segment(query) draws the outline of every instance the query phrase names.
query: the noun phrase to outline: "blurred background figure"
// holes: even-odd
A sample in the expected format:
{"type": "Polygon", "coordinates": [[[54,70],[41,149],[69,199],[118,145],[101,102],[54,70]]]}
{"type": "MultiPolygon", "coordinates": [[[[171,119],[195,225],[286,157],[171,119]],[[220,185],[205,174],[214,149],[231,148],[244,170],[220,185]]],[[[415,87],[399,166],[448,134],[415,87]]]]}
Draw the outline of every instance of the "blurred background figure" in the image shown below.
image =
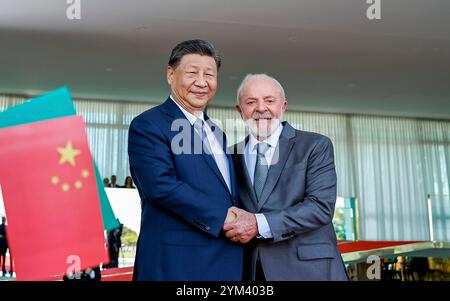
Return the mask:
{"type": "Polygon", "coordinates": [[[123,188],[135,188],[135,186],[133,186],[133,181],[131,177],[132,176],[127,176],[125,180],[123,188]]]}
{"type": "Polygon", "coordinates": [[[109,182],[109,178],[105,178],[103,179],[104,187],[109,187],[110,183],[109,182]]]}
{"type": "Polygon", "coordinates": [[[429,262],[427,257],[414,257],[413,259],[412,257],[411,267],[413,271],[417,273],[417,278],[419,281],[423,281],[430,280],[429,274],[430,270],[429,262]]]}
{"type": "Polygon", "coordinates": [[[120,226],[119,227],[107,232],[107,238],[108,250],[110,258],[110,262],[109,264],[104,267],[106,268],[117,268],[118,266],[118,262],[120,249],[122,244],[121,241],[121,237],[123,229],[123,225],[119,222],[120,226]]]}
{"type": "Polygon", "coordinates": [[[111,188],[117,187],[115,188],[119,187],[121,187],[116,184],[117,179],[116,175],[112,175],[111,178],[111,183],[107,186],[109,187],[113,187],[111,188]]]}
{"type": "MultiPolygon", "coordinates": [[[[2,276],[6,276],[6,254],[8,247],[7,239],[6,234],[6,217],[2,216],[1,220],[0,229],[0,261],[2,268],[2,276]]],[[[10,265],[10,274],[12,277],[12,265],[10,265]]]]}

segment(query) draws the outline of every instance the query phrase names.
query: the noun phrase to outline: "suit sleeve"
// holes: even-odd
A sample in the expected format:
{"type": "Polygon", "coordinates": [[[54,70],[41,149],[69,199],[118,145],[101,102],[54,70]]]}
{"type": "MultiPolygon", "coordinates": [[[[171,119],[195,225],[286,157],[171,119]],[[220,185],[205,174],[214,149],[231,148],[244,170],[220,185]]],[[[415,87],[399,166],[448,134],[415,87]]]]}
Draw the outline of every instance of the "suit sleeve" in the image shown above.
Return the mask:
{"type": "Polygon", "coordinates": [[[130,166],[136,185],[139,189],[143,202],[152,202],[157,206],[186,221],[195,227],[213,236],[218,237],[221,231],[227,212],[224,208],[213,201],[206,195],[194,189],[186,183],[178,179],[175,168],[173,158],[174,155],[170,148],[171,143],[168,139],[161,131],[159,127],[149,121],[134,119],[130,126],[128,148],[130,166]]]}
{"type": "Polygon", "coordinates": [[[329,138],[323,136],[317,143],[309,157],[306,175],[305,198],[292,206],[278,211],[264,212],[273,235],[273,242],[277,242],[289,239],[296,235],[312,231],[332,222],[336,197],[336,177],[333,146],[329,138]]]}

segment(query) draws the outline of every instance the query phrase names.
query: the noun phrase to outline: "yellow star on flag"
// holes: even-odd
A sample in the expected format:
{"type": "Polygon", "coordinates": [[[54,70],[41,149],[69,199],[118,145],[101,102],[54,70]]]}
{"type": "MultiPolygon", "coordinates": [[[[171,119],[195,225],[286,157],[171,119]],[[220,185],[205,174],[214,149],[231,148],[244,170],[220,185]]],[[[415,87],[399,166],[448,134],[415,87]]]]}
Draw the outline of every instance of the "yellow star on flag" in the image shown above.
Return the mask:
{"type": "Polygon", "coordinates": [[[57,150],[59,154],[60,152],[61,157],[59,163],[59,164],[63,164],[66,162],[67,162],[73,166],[75,166],[75,156],[79,155],[81,151],[77,149],[73,149],[72,146],[72,142],[69,140],[66,145],[65,147],[58,147],[57,150]]]}

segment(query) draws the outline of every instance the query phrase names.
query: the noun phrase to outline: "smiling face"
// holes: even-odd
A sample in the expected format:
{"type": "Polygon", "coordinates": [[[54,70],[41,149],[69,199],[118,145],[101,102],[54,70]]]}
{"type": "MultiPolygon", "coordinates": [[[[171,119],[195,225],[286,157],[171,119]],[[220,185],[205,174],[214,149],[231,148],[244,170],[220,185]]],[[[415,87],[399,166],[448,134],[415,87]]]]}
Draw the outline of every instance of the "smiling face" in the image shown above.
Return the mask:
{"type": "Polygon", "coordinates": [[[204,110],[209,102],[214,98],[217,87],[217,68],[215,60],[209,56],[204,56],[197,54],[189,54],[183,56],[179,64],[175,69],[169,66],[167,69],[167,78],[168,82],[171,87],[172,95],[177,102],[185,109],[189,112],[195,115],[204,110]]]}
{"type": "Polygon", "coordinates": [[[255,78],[248,81],[243,88],[240,95],[239,103],[236,107],[252,133],[258,140],[263,140],[270,136],[278,127],[281,122],[288,103],[283,97],[279,88],[274,81],[268,78],[255,78]]]}

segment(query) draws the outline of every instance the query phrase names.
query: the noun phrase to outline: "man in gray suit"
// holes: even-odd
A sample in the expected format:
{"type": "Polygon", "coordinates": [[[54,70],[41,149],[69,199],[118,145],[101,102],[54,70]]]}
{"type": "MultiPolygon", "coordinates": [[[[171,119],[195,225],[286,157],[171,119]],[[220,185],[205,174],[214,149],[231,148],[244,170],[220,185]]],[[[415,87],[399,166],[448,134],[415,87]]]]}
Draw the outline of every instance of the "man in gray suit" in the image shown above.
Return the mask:
{"type": "Polygon", "coordinates": [[[238,190],[239,201],[243,209],[230,208],[237,217],[224,225],[225,235],[233,241],[243,243],[247,245],[246,275],[252,280],[349,280],[338,247],[332,221],[336,197],[336,177],[334,161],[333,146],[329,138],[319,134],[296,130],[286,122],[280,122],[288,105],[283,88],[277,80],[264,74],[248,74],[238,89],[238,104],[236,108],[247,125],[251,133],[244,141],[234,146],[234,161],[239,185],[238,190]]]}

